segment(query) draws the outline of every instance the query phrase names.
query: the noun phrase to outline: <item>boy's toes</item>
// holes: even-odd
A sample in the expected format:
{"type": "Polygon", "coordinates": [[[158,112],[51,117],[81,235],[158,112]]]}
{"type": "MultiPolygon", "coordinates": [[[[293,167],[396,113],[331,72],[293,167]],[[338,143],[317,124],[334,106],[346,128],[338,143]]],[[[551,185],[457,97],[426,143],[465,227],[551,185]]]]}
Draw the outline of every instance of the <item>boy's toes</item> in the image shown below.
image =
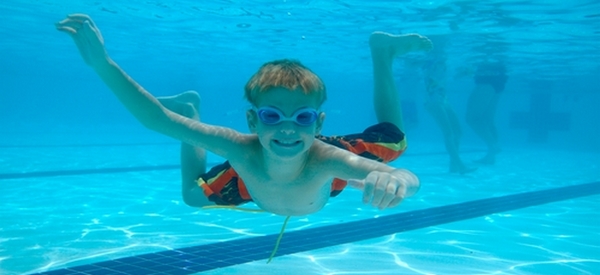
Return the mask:
{"type": "Polygon", "coordinates": [[[199,93],[193,90],[189,90],[185,92],[184,92],[180,95],[181,101],[184,102],[190,103],[195,106],[196,106],[196,109],[200,104],[201,99],[199,93]]]}

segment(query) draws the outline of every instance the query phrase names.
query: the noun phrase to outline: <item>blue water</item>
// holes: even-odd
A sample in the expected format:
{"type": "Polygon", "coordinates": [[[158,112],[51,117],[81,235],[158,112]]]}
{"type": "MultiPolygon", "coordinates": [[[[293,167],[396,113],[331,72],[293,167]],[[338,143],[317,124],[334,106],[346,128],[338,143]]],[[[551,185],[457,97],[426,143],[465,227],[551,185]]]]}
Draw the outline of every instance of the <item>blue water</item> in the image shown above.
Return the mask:
{"type": "MultiPolygon", "coordinates": [[[[503,150],[494,166],[481,166],[476,172],[465,176],[449,174],[440,130],[423,108],[425,93],[421,72],[400,60],[394,66],[402,101],[414,103],[415,109],[404,116],[414,122],[408,126],[409,151],[392,165],[411,169],[420,176],[423,186],[418,194],[395,209],[382,212],[360,204],[358,191],[346,190],[317,214],[291,219],[288,232],[484,198],[590,182],[600,181],[600,111],[600,4],[596,1],[545,1],[536,4],[516,1],[281,1],[185,1],[125,3],[117,1],[6,1],[0,3],[0,136],[0,274],[21,274],[71,267],[152,252],[277,233],[284,219],[278,215],[199,210],[185,206],[180,197],[177,142],[144,129],[130,116],[88,66],[83,63],[70,37],[55,30],[53,23],[76,11],[90,14],[102,32],[110,55],[134,78],[155,95],[170,95],[194,88],[202,95],[202,121],[247,131],[244,113],[248,105],[242,98],[242,86],[262,63],[277,58],[297,58],[321,76],[328,87],[327,116],[324,134],[356,133],[376,121],[371,112],[371,67],[367,41],[369,33],[377,30],[445,37],[448,71],[446,80],[448,99],[461,118],[464,133],[461,157],[470,163],[484,154],[484,145],[463,122],[466,100],[474,85],[467,73],[486,57],[504,60],[510,77],[499,104],[497,119],[503,150]],[[542,117],[528,129],[516,128],[510,117],[540,109],[533,97],[541,93],[549,96],[548,114],[569,114],[568,130],[549,130],[545,141],[531,142],[530,134],[556,122],[542,117]]],[[[596,195],[507,212],[279,257],[268,265],[260,261],[209,271],[207,274],[600,274],[600,214],[596,195]]],[[[217,164],[221,159],[211,155],[208,162],[217,164]]]]}

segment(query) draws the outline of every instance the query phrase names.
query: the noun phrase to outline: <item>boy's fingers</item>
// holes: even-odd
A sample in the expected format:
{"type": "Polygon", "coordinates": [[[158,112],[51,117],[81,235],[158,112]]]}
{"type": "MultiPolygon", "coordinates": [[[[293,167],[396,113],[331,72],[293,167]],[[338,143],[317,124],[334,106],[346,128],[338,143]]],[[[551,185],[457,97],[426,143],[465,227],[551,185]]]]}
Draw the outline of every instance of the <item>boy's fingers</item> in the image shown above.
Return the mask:
{"type": "Polygon", "coordinates": [[[79,23],[84,24],[87,22],[94,28],[96,28],[95,24],[91,17],[89,15],[83,14],[71,14],[73,15],[68,15],[68,19],[79,23]]]}
{"type": "Polygon", "coordinates": [[[398,205],[404,200],[406,189],[404,188],[398,188],[397,192],[396,190],[395,198],[390,202],[389,207],[394,207],[398,205]]]}
{"type": "Polygon", "coordinates": [[[71,20],[67,18],[65,19],[64,19],[56,23],[56,25],[62,25],[66,24],[71,21],[71,20]]]}
{"type": "Polygon", "coordinates": [[[391,202],[397,197],[392,193],[386,192],[383,197],[381,201],[378,206],[380,210],[381,209],[382,210],[386,208],[392,207],[391,204],[391,202]]]}
{"type": "Polygon", "coordinates": [[[76,22],[66,19],[68,20],[64,20],[57,23],[55,25],[58,30],[62,30],[66,31],[70,33],[76,33],[78,29],[79,29],[83,26],[82,25],[80,22],[76,22]]]}
{"type": "Polygon", "coordinates": [[[375,185],[373,194],[372,205],[377,207],[380,205],[385,194],[385,189],[383,189],[380,187],[378,187],[375,185]]]}
{"type": "Polygon", "coordinates": [[[389,204],[388,208],[394,207],[398,205],[402,202],[404,198],[402,197],[400,197],[396,196],[389,204]]]}
{"type": "Polygon", "coordinates": [[[377,182],[378,177],[373,173],[371,173],[363,180],[364,182],[363,195],[363,203],[368,203],[372,201],[374,195],[375,189],[375,185],[377,182]]]}
{"type": "Polygon", "coordinates": [[[86,14],[78,13],[74,13],[76,14],[71,14],[67,15],[67,18],[70,19],[78,20],[82,21],[89,20],[91,21],[91,17],[86,14]]]}
{"type": "Polygon", "coordinates": [[[391,179],[389,174],[385,173],[373,173],[368,177],[375,187],[374,188],[374,192],[372,204],[374,206],[380,206],[384,197],[387,193],[395,194],[396,190],[394,186],[389,184],[391,179]],[[392,188],[393,190],[389,189],[392,188]]]}
{"type": "Polygon", "coordinates": [[[86,21],[86,20],[70,18],[66,18],[56,23],[58,25],[69,25],[73,26],[74,25],[79,24],[79,25],[86,21]]]}
{"type": "Polygon", "coordinates": [[[366,181],[363,190],[363,203],[367,204],[368,203],[371,201],[373,195],[374,189],[374,185],[372,184],[367,184],[366,181]]]}
{"type": "Polygon", "coordinates": [[[70,27],[66,27],[60,26],[57,25],[57,30],[64,32],[65,32],[72,35],[76,34],[76,30],[70,27]]]}

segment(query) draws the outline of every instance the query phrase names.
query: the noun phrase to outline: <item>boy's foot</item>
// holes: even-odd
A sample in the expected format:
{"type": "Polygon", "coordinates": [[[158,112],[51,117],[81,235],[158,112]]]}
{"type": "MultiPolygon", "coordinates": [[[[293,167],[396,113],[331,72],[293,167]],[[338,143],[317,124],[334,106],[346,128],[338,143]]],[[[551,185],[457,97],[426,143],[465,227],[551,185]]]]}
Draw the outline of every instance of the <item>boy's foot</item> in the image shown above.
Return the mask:
{"type": "Polygon", "coordinates": [[[413,34],[393,35],[388,33],[382,32],[373,32],[370,37],[369,42],[371,48],[387,48],[391,57],[393,57],[415,51],[427,51],[432,49],[433,45],[431,41],[426,37],[422,36],[418,34],[413,34]]]}
{"type": "Polygon", "coordinates": [[[183,116],[194,119],[199,119],[200,95],[195,91],[187,91],[180,94],[172,96],[156,97],[163,106],[171,111],[183,116]]]}

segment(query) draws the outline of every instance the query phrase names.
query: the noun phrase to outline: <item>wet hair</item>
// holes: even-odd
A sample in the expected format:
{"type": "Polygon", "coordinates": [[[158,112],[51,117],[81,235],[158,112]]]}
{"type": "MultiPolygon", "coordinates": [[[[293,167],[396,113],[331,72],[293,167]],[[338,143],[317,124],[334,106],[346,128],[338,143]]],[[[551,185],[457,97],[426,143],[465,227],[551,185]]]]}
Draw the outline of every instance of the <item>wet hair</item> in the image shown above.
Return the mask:
{"type": "Polygon", "coordinates": [[[506,68],[503,63],[497,62],[486,62],[479,65],[475,74],[474,78],[475,84],[487,84],[491,85],[494,89],[496,93],[500,93],[504,90],[506,82],[508,78],[506,74],[506,68]]]}
{"type": "Polygon", "coordinates": [[[298,61],[287,59],[283,59],[265,63],[259,69],[250,79],[245,86],[245,97],[251,104],[256,105],[259,94],[267,91],[270,89],[280,87],[293,91],[300,89],[304,94],[309,95],[316,94],[319,98],[319,107],[326,99],[326,89],[324,84],[318,76],[298,61]]]}

